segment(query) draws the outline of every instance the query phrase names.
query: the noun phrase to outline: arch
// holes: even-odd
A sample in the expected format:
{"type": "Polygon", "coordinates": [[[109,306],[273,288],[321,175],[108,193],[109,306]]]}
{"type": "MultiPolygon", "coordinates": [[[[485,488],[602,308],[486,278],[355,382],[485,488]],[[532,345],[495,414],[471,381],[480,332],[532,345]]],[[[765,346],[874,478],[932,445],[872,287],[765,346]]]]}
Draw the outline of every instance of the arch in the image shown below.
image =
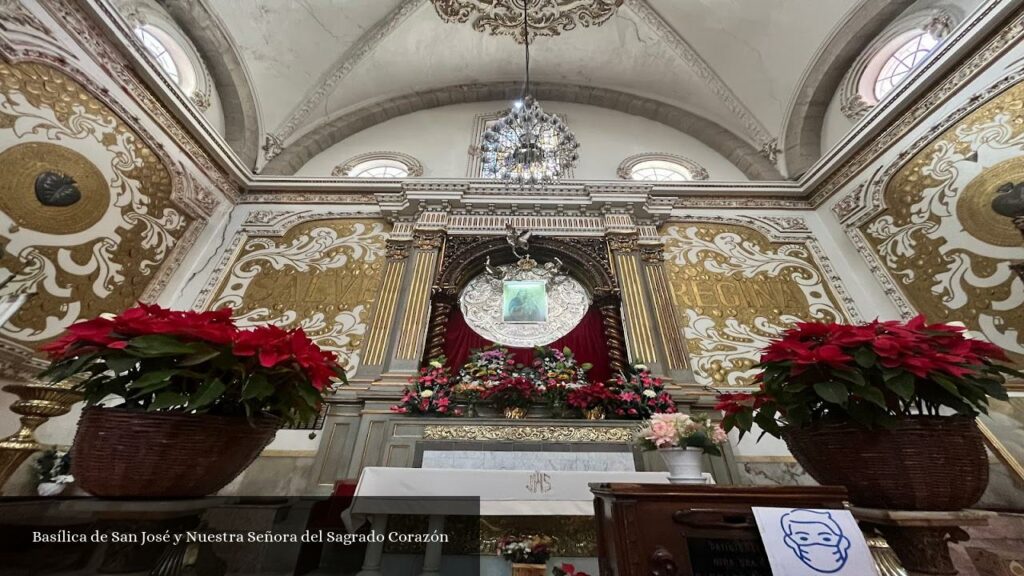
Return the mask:
{"type": "Polygon", "coordinates": [[[882,33],[890,23],[912,4],[915,0],[864,0],[832,35],[819,51],[811,65],[806,71],[790,105],[783,130],[786,172],[790,178],[796,178],[806,172],[821,155],[821,134],[827,109],[846,72],[875,37],[882,33]]]}
{"type": "MultiPolygon", "coordinates": [[[[366,105],[337,117],[297,138],[263,168],[263,174],[292,175],[311,159],[331,146],[365,129],[393,118],[421,110],[463,103],[512,100],[521,96],[522,82],[499,82],[453,85],[399,96],[377,103],[366,105]]],[[[533,95],[540,101],[576,103],[610,109],[650,119],[691,135],[722,155],[753,180],[778,180],[782,178],[776,167],[761,155],[755,147],[721,125],[671,104],[611,89],[552,82],[531,83],[533,95]]]]}
{"type": "Polygon", "coordinates": [[[223,110],[226,141],[247,167],[254,168],[258,157],[260,132],[259,115],[255,94],[245,68],[231,38],[223,28],[217,16],[208,10],[205,3],[192,0],[165,0],[160,3],[194,44],[212,76],[223,110]]]}

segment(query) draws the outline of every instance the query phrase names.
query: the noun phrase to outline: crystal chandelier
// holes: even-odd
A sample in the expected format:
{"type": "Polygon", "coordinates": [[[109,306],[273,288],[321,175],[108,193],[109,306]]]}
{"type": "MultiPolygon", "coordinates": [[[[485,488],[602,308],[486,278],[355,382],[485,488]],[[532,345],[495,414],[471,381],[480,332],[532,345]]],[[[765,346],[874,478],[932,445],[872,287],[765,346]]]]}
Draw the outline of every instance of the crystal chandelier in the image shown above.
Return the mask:
{"type": "MultiPolygon", "coordinates": [[[[489,126],[482,136],[481,150],[484,176],[501,180],[509,184],[524,185],[536,185],[558,181],[577,163],[579,143],[562,120],[556,116],[544,112],[530,93],[529,18],[524,16],[525,60],[526,73],[522,99],[516,102],[507,114],[489,126]]],[[[524,2],[524,12],[529,2],[524,2]]]]}

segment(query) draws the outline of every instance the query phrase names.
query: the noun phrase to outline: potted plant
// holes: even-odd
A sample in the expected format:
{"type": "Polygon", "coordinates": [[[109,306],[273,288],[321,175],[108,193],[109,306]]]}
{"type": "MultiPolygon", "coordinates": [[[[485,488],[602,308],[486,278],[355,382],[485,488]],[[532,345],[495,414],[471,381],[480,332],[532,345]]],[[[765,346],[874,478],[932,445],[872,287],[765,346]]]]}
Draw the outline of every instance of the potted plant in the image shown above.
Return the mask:
{"type": "Polygon", "coordinates": [[[547,346],[539,346],[534,348],[534,357],[533,366],[538,384],[543,393],[543,398],[549,409],[552,416],[558,418],[566,416],[569,408],[568,397],[570,392],[589,384],[587,373],[592,366],[587,363],[580,364],[567,346],[560,350],[547,346]]]}
{"type": "Polygon", "coordinates": [[[317,415],[325,391],[335,378],[344,382],[344,373],[334,354],[322,350],[299,329],[287,330],[271,325],[242,331],[233,324],[231,308],[208,312],[176,311],[142,303],[112,318],[101,317],[71,325],[63,336],[43,347],[52,364],[40,375],[56,383],[72,378],[86,400],[73,445],[72,471],[79,485],[88,492],[101,497],[198,497],[218,491],[247,467],[273,438],[281,424],[305,422],[317,415]]]}
{"type": "Polygon", "coordinates": [[[677,409],[674,401],[669,393],[665,391],[665,387],[661,378],[653,376],[645,365],[637,364],[628,373],[621,373],[611,380],[609,386],[616,394],[617,398],[614,403],[613,415],[619,418],[630,419],[649,419],[653,414],[674,413],[677,409]]]}
{"type": "Polygon", "coordinates": [[[718,408],[724,411],[723,426],[746,433],[756,424],[766,433],[783,438],[800,465],[820,483],[847,486],[852,503],[867,507],[927,510],[956,510],[971,506],[982,496],[988,481],[988,461],[982,437],[974,418],[987,410],[988,398],[1006,399],[1005,375],[1022,376],[1020,372],[999,363],[1008,361],[1004,352],[994,344],[966,337],[961,327],[942,324],[928,325],[920,315],[909,321],[875,321],[861,326],[802,322],[764,349],[759,368],[760,391],[719,395],[718,408]]]}
{"type": "Polygon", "coordinates": [[[654,414],[646,425],[638,433],[643,448],[657,450],[669,471],[669,482],[681,484],[704,484],[703,469],[703,454],[721,456],[720,446],[728,441],[726,432],[718,425],[705,416],[697,415],[692,416],[680,413],[654,414]]]}
{"type": "Polygon", "coordinates": [[[393,412],[402,414],[423,415],[456,415],[454,408],[451,404],[452,382],[443,356],[429,362],[427,366],[421,368],[419,375],[409,379],[410,386],[406,387],[401,401],[390,409],[393,412]]]}
{"type": "Polygon", "coordinates": [[[552,572],[553,576],[590,576],[587,573],[577,570],[573,564],[564,563],[559,566],[553,567],[552,572]]]}
{"type": "Polygon", "coordinates": [[[496,409],[502,412],[506,419],[520,419],[525,417],[533,400],[538,397],[539,391],[532,380],[525,376],[508,376],[498,384],[486,389],[482,394],[481,398],[492,403],[496,409]]]}
{"type": "Polygon", "coordinates": [[[497,554],[504,559],[512,564],[512,576],[546,576],[546,562],[550,558],[553,539],[547,536],[539,535],[507,535],[499,539],[497,546],[497,554]]]}
{"type": "Polygon", "coordinates": [[[613,409],[617,396],[602,383],[592,383],[585,386],[573,389],[568,392],[567,399],[568,405],[580,411],[587,420],[603,420],[608,410],[613,409]]]}
{"type": "Polygon", "coordinates": [[[70,472],[70,457],[67,452],[52,448],[43,452],[35,462],[35,467],[37,479],[37,494],[45,497],[58,495],[63,492],[66,486],[75,481],[70,472]]]}

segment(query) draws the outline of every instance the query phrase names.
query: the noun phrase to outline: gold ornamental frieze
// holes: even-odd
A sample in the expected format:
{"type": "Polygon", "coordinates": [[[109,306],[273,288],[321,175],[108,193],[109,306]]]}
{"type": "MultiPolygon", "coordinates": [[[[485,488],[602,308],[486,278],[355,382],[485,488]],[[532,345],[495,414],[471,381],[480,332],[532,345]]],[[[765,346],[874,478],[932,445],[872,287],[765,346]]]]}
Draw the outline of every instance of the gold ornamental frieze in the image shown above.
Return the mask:
{"type": "Polygon", "coordinates": [[[810,239],[797,242],[780,242],[771,240],[757,229],[737,224],[671,222],[662,228],[662,238],[665,243],[665,270],[668,275],[672,302],[676,308],[697,382],[704,385],[725,386],[750,386],[761,350],[783,331],[800,321],[844,321],[850,318],[851,303],[839,294],[838,278],[826,273],[822,254],[815,252],[816,244],[810,239]]]}
{"type": "MultiPolygon", "coordinates": [[[[371,308],[378,299],[386,257],[386,224],[382,220],[341,218],[300,223],[290,228],[280,237],[252,236],[244,241],[238,254],[222,271],[223,279],[210,308],[230,306],[236,309],[235,321],[242,326],[253,326],[267,323],[301,328],[323,348],[337,353],[351,374],[360,363],[359,350],[371,316],[371,308]]],[[[393,293],[381,297],[394,298],[393,293]]]]}
{"type": "Polygon", "coordinates": [[[560,442],[599,442],[610,443],[633,442],[636,432],[636,428],[625,426],[596,426],[590,427],[578,426],[526,425],[451,425],[429,424],[424,427],[423,438],[429,440],[470,440],[560,442]]]}
{"type": "Polygon", "coordinates": [[[1024,182],[1024,83],[1018,83],[944,131],[903,164],[891,167],[892,175],[876,193],[876,209],[856,222],[851,232],[854,242],[865,247],[867,257],[879,263],[912,307],[932,321],[961,321],[984,338],[1000,346],[1020,360],[1024,360],[1024,286],[1009,265],[1021,259],[1022,238],[1011,219],[996,214],[990,206],[998,188],[1007,182],[1024,182]]]}
{"type": "Polygon", "coordinates": [[[152,298],[173,259],[181,257],[175,249],[192,241],[197,233],[193,216],[173,199],[172,175],[156,151],[111,110],[70,77],[48,66],[27,62],[16,64],[0,62],[0,238],[3,244],[0,276],[15,276],[4,288],[4,294],[29,293],[31,297],[2,329],[3,337],[30,350],[55,337],[77,320],[128,307],[139,299],[152,298]]]}

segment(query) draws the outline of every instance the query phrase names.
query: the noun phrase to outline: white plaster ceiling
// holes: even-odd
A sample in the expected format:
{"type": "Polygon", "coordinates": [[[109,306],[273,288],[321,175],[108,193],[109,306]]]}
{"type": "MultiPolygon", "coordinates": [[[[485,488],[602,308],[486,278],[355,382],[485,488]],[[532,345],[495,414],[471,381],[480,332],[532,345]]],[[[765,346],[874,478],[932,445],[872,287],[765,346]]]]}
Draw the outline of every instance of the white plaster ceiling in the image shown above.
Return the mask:
{"type": "MultiPolygon", "coordinates": [[[[554,38],[542,37],[532,45],[532,75],[537,80],[610,88],[667,102],[717,122],[758,148],[782,133],[784,118],[803,74],[818,51],[861,0],[625,0],[615,15],[600,27],[574,29],[554,38]]],[[[469,24],[443,23],[429,0],[207,0],[237,47],[254,87],[261,117],[261,133],[278,136],[286,145],[334,117],[384,99],[428,89],[463,83],[520,80],[523,74],[523,48],[509,37],[476,32],[469,24]]]]}

